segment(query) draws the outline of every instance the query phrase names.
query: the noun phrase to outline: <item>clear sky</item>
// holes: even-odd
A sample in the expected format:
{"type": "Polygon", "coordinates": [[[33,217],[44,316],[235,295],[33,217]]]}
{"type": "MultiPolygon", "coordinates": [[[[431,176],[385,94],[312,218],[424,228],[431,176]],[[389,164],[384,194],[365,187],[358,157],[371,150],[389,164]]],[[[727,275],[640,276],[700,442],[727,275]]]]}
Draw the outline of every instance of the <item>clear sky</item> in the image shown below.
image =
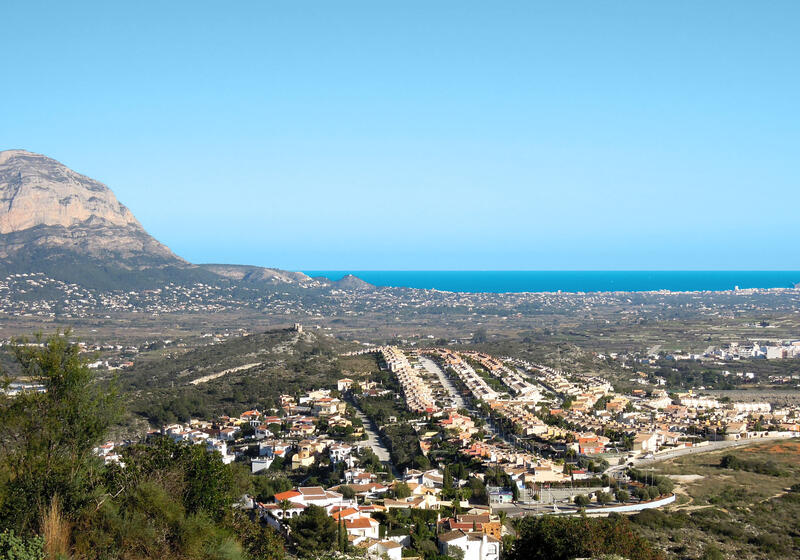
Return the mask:
{"type": "Polygon", "coordinates": [[[154,236],[191,261],[241,263],[298,269],[800,269],[800,2],[719,0],[519,2],[422,1],[48,2],[5,0],[1,13],[0,149],[22,148],[46,154],[109,185],[154,236]]]}

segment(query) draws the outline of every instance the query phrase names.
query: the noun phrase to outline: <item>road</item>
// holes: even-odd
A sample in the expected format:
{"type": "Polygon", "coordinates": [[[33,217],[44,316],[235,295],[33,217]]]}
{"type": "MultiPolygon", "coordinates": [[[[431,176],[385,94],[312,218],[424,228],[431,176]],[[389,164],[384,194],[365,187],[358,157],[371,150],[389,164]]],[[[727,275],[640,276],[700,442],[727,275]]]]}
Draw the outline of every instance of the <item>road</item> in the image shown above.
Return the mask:
{"type": "Polygon", "coordinates": [[[439,378],[442,385],[449,393],[456,407],[466,409],[471,417],[476,418],[483,418],[486,422],[484,428],[488,433],[501,439],[514,448],[520,446],[513,440],[517,437],[510,434],[506,434],[499,431],[494,425],[491,418],[485,417],[477,410],[469,405],[453,381],[435,362],[424,356],[420,356],[419,361],[427,371],[435,375],[439,378]]]}
{"type": "Polygon", "coordinates": [[[427,357],[421,356],[418,358],[420,363],[429,373],[437,375],[442,385],[449,393],[457,408],[462,408],[467,409],[468,405],[463,397],[458,391],[454,383],[442,370],[437,364],[427,357]]]}
{"type": "Polygon", "coordinates": [[[365,443],[371,448],[381,462],[385,463],[390,462],[390,455],[387,449],[382,443],[375,427],[371,420],[359,409],[356,407],[356,412],[363,422],[364,430],[368,437],[365,443]]]}
{"type": "Polygon", "coordinates": [[[604,472],[610,476],[623,471],[628,465],[632,461],[635,467],[652,464],[658,462],[686,455],[712,452],[724,449],[744,446],[767,441],[773,441],[787,439],[791,438],[777,437],[765,437],[749,439],[711,442],[707,445],[696,447],[683,448],[657,455],[651,459],[638,458],[627,461],[620,465],[611,467],[604,472]]]}

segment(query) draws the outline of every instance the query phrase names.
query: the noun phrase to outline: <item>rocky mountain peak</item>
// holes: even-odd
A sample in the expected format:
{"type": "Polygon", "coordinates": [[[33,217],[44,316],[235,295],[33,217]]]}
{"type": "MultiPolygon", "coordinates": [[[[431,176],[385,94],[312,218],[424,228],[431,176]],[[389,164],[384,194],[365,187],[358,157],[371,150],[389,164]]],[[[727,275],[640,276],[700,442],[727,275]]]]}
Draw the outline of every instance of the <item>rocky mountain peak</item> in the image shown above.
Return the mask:
{"type": "Polygon", "coordinates": [[[92,219],[102,221],[114,226],[142,228],[130,211],[118,201],[112,191],[101,183],[73,171],[59,162],[45,156],[21,150],[0,151],[0,233],[4,234],[22,231],[38,226],[55,226],[70,227],[92,219]]]}

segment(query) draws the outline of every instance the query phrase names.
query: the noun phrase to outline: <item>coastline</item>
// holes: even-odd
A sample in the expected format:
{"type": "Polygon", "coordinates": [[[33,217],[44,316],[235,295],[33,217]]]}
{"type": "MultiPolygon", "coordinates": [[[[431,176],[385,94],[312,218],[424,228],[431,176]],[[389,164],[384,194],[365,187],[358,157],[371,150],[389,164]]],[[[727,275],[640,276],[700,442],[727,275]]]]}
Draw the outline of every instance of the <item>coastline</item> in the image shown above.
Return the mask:
{"type": "Polygon", "coordinates": [[[454,293],[508,294],[513,293],[570,294],[657,294],[748,293],[791,290],[796,290],[800,281],[800,271],[421,271],[349,270],[331,271],[310,270],[302,272],[313,277],[324,277],[335,281],[347,275],[352,275],[374,286],[384,288],[405,288],[454,293]]]}

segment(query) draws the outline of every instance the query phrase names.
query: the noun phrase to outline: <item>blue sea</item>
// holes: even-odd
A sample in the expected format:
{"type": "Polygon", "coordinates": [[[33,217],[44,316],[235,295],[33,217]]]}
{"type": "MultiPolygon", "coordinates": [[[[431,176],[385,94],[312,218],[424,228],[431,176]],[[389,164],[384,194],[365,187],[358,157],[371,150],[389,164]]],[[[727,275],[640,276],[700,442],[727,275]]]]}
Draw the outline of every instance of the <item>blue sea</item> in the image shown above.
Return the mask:
{"type": "Polygon", "coordinates": [[[348,274],[352,274],[371,284],[378,286],[403,287],[440,290],[444,291],[500,293],[505,292],[595,292],[620,291],[722,291],[752,288],[790,288],[800,282],[800,271],[380,271],[355,270],[351,271],[303,271],[310,276],[324,276],[335,281],[348,274]]]}

